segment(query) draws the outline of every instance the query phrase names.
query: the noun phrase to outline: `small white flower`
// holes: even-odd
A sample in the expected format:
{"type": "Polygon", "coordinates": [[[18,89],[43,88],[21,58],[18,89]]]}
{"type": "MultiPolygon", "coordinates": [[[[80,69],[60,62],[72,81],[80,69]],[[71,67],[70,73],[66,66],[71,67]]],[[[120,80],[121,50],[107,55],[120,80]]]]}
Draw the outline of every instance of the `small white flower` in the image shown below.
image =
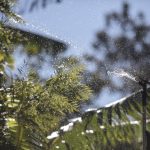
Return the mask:
{"type": "Polygon", "coordinates": [[[91,133],[91,134],[95,132],[92,130],[86,130],[86,133],[91,133]]]}
{"type": "Polygon", "coordinates": [[[65,140],[63,140],[60,142],[64,144],[65,142],[65,140]]]}
{"type": "Polygon", "coordinates": [[[56,149],[59,149],[59,146],[56,146],[56,149]]]}

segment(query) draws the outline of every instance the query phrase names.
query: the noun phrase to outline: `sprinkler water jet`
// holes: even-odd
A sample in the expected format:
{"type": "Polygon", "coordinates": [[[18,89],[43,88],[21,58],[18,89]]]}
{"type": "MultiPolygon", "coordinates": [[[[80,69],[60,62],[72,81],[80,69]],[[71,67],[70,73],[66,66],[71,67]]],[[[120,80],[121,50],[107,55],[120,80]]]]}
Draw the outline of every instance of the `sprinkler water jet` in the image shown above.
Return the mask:
{"type": "Polygon", "coordinates": [[[117,69],[111,72],[109,70],[108,74],[111,75],[113,74],[120,77],[125,77],[133,81],[134,81],[139,84],[142,88],[142,142],[143,142],[142,146],[142,150],[148,150],[147,147],[148,149],[147,144],[147,135],[148,131],[146,129],[146,114],[147,108],[146,110],[147,104],[147,85],[150,85],[150,81],[147,80],[139,76],[138,75],[134,76],[127,72],[122,69],[117,69]]]}

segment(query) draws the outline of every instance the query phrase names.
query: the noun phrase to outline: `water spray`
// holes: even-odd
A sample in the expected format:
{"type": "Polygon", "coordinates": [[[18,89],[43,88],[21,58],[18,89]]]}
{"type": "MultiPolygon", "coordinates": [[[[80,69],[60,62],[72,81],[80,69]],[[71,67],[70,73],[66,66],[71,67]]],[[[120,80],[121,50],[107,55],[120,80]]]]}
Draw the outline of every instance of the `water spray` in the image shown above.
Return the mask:
{"type": "Polygon", "coordinates": [[[59,35],[56,34],[58,33],[54,33],[50,31],[46,27],[37,25],[38,24],[34,24],[33,22],[26,21],[28,20],[23,20],[20,15],[16,16],[20,18],[20,21],[18,21],[14,19],[10,18],[9,20],[9,24],[12,26],[16,25],[15,26],[15,28],[17,24],[18,28],[21,24],[21,27],[26,27],[28,31],[34,32],[30,30],[33,28],[35,30],[40,31],[40,32],[45,34],[45,36],[48,36],[55,39],[56,40],[64,42],[69,46],[75,49],[77,49],[81,51],[85,51],[84,50],[83,46],[82,48],[81,45],[74,43],[71,39],[70,41],[69,37],[62,37],[59,35]]]}
{"type": "Polygon", "coordinates": [[[134,81],[139,84],[142,88],[142,142],[143,140],[142,150],[147,150],[147,137],[146,132],[147,134],[146,125],[146,113],[147,109],[146,111],[147,105],[147,86],[150,85],[150,81],[146,80],[141,77],[137,75],[138,76],[133,76],[133,75],[127,72],[122,69],[117,69],[111,72],[111,71],[106,72],[109,74],[107,75],[113,75],[113,74],[120,77],[125,77],[133,81],[134,81]]]}

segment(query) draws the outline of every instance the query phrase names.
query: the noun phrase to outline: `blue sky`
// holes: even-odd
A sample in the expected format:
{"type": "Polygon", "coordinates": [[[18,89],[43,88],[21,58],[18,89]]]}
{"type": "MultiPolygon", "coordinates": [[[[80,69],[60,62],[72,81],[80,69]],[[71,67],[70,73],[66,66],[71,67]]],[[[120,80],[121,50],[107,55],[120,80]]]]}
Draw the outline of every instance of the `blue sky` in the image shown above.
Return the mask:
{"type": "MultiPolygon", "coordinates": [[[[35,9],[32,13],[28,13],[27,11],[23,14],[23,18],[29,23],[25,28],[29,30],[34,30],[34,31],[57,39],[62,40],[68,43],[71,43],[70,52],[74,54],[79,56],[86,52],[91,52],[92,48],[91,45],[95,38],[96,32],[104,28],[104,15],[114,10],[121,10],[121,5],[125,0],[64,0],[59,4],[51,3],[44,9],[41,8],[37,10],[35,9]]],[[[141,11],[145,14],[148,23],[150,23],[150,10],[149,8],[150,4],[150,0],[128,0],[131,7],[131,14],[134,15],[141,11]]],[[[101,94],[97,103],[102,105],[110,101],[113,101],[121,97],[121,95],[116,93],[111,95],[111,99],[108,95],[110,95],[109,90],[105,89],[103,93],[101,94]],[[104,100],[106,101],[101,101],[104,100]]],[[[22,0],[21,8],[25,8],[25,7],[29,2],[22,0]]],[[[115,34],[115,27],[114,32],[115,34]]]]}

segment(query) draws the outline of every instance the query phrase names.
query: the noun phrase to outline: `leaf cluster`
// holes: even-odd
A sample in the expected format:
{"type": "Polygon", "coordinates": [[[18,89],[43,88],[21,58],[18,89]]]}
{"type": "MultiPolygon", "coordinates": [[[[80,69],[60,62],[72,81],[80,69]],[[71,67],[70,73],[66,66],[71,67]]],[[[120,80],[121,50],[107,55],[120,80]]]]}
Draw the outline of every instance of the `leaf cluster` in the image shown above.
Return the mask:
{"type": "Polygon", "coordinates": [[[42,144],[42,148],[47,149],[49,148],[48,143],[47,137],[49,133],[58,128],[60,121],[67,115],[79,111],[79,104],[84,101],[89,99],[91,94],[91,90],[87,86],[81,82],[81,74],[84,67],[74,66],[71,68],[66,67],[62,70],[56,73],[56,75],[52,77],[43,84],[39,83],[34,74],[30,74],[30,78],[27,80],[14,80],[12,85],[11,85],[10,89],[5,89],[1,90],[0,98],[2,101],[1,105],[5,108],[6,115],[2,118],[7,118],[6,125],[8,129],[4,133],[8,134],[7,138],[12,140],[14,145],[20,149],[28,149],[31,143],[33,150],[36,147],[40,147],[40,144],[42,144]],[[37,139],[34,137],[39,137],[37,139]]]}
{"type": "MultiPolygon", "coordinates": [[[[58,147],[63,150],[73,149],[74,150],[79,149],[98,150],[96,149],[103,150],[113,150],[111,149],[120,150],[134,150],[139,150],[141,149],[142,139],[142,133],[141,135],[142,127],[141,119],[142,115],[142,99],[141,95],[142,91],[138,91],[140,92],[135,93],[128,97],[117,102],[115,102],[104,107],[98,109],[85,112],[81,117],[82,121],[72,123],[74,124],[72,130],[67,132],[63,132],[60,136],[54,139],[52,139],[52,149],[56,149],[56,147],[58,147]]],[[[150,132],[150,123],[148,122],[150,117],[149,109],[150,109],[149,95],[148,94],[147,113],[147,132],[150,132]]],[[[148,91],[150,92],[150,88],[148,91]]],[[[149,140],[148,137],[147,140],[149,140]]]]}

